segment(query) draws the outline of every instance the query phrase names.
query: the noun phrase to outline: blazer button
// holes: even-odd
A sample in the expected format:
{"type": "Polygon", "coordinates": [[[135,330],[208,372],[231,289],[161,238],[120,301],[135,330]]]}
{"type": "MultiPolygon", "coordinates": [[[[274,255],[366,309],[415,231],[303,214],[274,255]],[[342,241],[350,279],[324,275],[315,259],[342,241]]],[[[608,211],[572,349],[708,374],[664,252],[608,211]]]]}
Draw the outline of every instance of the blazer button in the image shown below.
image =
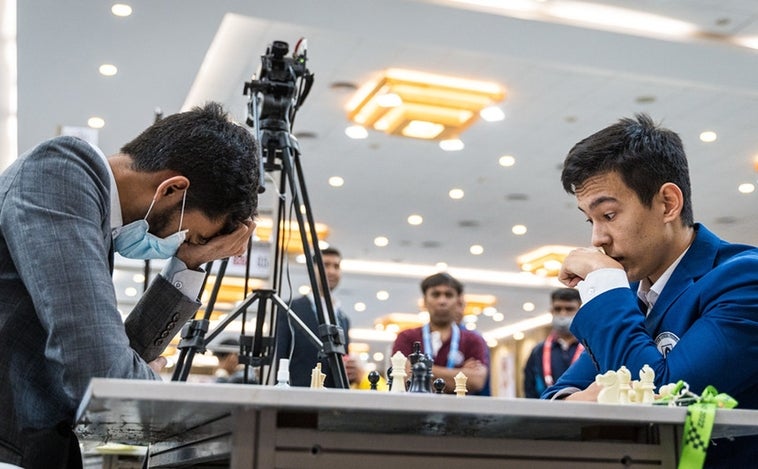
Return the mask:
{"type": "Polygon", "coordinates": [[[172,316],[171,321],[176,322],[178,321],[180,317],[179,313],[176,313],[172,316]]]}
{"type": "Polygon", "coordinates": [[[161,338],[166,338],[168,336],[169,332],[170,331],[164,330],[160,335],[161,338]]]}
{"type": "Polygon", "coordinates": [[[183,284],[181,281],[175,281],[174,284],[175,288],[180,289],[182,288],[183,284]]]}
{"type": "Polygon", "coordinates": [[[166,329],[170,330],[174,328],[176,324],[176,321],[170,321],[166,327],[166,329]]]}
{"type": "Polygon", "coordinates": [[[154,341],[154,345],[158,346],[162,345],[164,341],[162,340],[164,339],[156,339],[158,340],[154,341]]]}

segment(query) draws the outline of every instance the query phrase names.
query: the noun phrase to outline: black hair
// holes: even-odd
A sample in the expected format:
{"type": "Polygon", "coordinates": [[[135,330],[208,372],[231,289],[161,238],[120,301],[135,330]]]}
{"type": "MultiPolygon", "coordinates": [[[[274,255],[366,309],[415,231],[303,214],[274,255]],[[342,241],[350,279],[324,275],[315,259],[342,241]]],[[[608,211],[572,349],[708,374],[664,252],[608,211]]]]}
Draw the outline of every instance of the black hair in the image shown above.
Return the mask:
{"type": "Polygon", "coordinates": [[[551,292],[550,298],[552,303],[557,300],[568,301],[578,301],[581,305],[581,298],[578,290],[571,288],[560,288],[551,292]]]}
{"type": "Polygon", "coordinates": [[[321,250],[320,252],[322,256],[327,255],[334,255],[338,257],[342,258],[342,256],[339,250],[333,247],[328,247],[326,248],[321,250]]]}
{"type": "MultiPolygon", "coordinates": [[[[239,347],[240,343],[237,339],[229,338],[221,341],[218,345],[226,346],[225,349],[229,346],[234,346],[239,347]]],[[[214,355],[220,360],[223,360],[228,356],[234,353],[224,350],[214,351],[214,355]]]]}
{"type": "Polygon", "coordinates": [[[196,107],[189,111],[170,115],[154,123],[133,140],[122,147],[121,152],[131,156],[135,171],[152,172],[169,169],[175,171],[188,178],[190,187],[186,195],[186,210],[198,209],[211,220],[226,219],[223,232],[230,232],[242,221],[256,215],[258,182],[260,177],[257,156],[257,145],[253,137],[246,129],[230,120],[220,104],[211,102],[202,107],[196,107]]]}
{"type": "Polygon", "coordinates": [[[452,276],[446,273],[437,273],[423,279],[421,283],[421,290],[424,295],[429,288],[443,285],[452,287],[456,291],[459,296],[463,294],[463,284],[452,276]]]}
{"type": "Polygon", "coordinates": [[[694,224],[688,164],[681,139],[675,132],[656,125],[646,113],[635,114],[635,119],[623,118],[616,123],[578,142],[569,152],[565,159],[561,179],[564,189],[572,195],[592,176],[615,171],[645,206],[651,207],[653,199],[664,183],[675,183],[681,190],[684,198],[681,216],[683,226],[690,226],[694,224]]]}

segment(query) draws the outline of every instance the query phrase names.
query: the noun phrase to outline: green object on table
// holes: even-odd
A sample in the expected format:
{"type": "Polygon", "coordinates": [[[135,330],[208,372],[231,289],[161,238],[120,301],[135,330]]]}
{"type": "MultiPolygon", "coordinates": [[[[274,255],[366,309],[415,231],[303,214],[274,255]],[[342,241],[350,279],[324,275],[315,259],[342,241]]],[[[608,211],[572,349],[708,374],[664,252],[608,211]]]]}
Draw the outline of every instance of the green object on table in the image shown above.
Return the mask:
{"type": "Polygon", "coordinates": [[[699,397],[687,407],[687,413],[682,440],[682,451],[679,463],[678,469],[698,469],[703,467],[708,446],[715,418],[716,409],[730,409],[736,407],[738,401],[724,393],[720,393],[712,386],[707,386],[699,397]]]}

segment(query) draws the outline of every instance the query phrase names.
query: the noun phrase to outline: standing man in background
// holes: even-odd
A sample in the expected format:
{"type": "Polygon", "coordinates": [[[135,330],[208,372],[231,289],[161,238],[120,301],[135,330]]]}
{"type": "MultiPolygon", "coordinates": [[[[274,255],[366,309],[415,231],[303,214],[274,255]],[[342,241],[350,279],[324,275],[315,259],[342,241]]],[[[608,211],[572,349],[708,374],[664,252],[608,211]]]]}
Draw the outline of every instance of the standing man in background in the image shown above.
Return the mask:
{"type": "MultiPolygon", "coordinates": [[[[291,321],[288,312],[280,309],[277,312],[276,345],[276,366],[281,358],[289,358],[290,370],[290,385],[294,386],[309,387],[311,382],[311,373],[316,364],[320,362],[322,367],[322,372],[326,374],[324,386],[328,388],[334,387],[335,381],[327,359],[321,353],[318,347],[311,342],[307,335],[295,321],[291,321]]],[[[340,309],[338,300],[334,297],[333,292],[337,287],[341,279],[341,254],[337,249],[330,247],[321,251],[328,287],[331,294],[333,310],[337,319],[338,325],[343,329],[345,340],[345,350],[348,351],[349,339],[348,335],[350,324],[349,319],[340,309]]],[[[318,337],[318,329],[319,323],[313,294],[295,299],[289,307],[311,331],[318,337]]],[[[320,280],[317,276],[317,282],[320,288],[320,280]]],[[[326,316],[326,308],[324,304],[324,313],[326,316]]],[[[325,299],[322,293],[321,298],[325,299]]]]}
{"type": "Polygon", "coordinates": [[[209,261],[244,253],[255,226],[252,220],[257,207],[258,169],[256,143],[247,130],[230,121],[220,105],[213,103],[165,118],[148,128],[109,159],[98,148],[71,136],[48,140],[21,156],[0,177],[0,305],[0,397],[0,461],[31,469],[82,467],[78,441],[72,430],[76,410],[92,377],[160,379],[158,373],[167,361],[159,355],[201,304],[197,300],[205,275],[199,267],[209,261]],[[170,259],[124,322],[118,310],[112,275],[114,251],[134,259],[170,259]]]}
{"type": "Polygon", "coordinates": [[[462,304],[463,286],[459,281],[446,273],[438,273],[425,278],[421,283],[424,305],[430,316],[429,323],[421,327],[403,331],[398,334],[392,348],[392,354],[399,351],[407,357],[413,352],[413,342],[422,342],[422,353],[431,357],[434,362],[432,373],[435,378],[443,378],[445,382],[444,392],[453,393],[455,386],[454,377],[460,372],[467,376],[467,388],[469,394],[476,394],[484,388],[489,370],[488,350],[481,337],[459,326],[456,322],[462,304]]]}
{"type": "Polygon", "coordinates": [[[571,333],[569,329],[572,321],[581,305],[580,293],[574,288],[562,288],[553,291],[550,296],[551,300],[552,328],[551,332],[545,340],[537,344],[532,350],[524,368],[524,392],[526,398],[538,398],[546,388],[554,384],[557,380],[582,353],[583,347],[571,333]]]}

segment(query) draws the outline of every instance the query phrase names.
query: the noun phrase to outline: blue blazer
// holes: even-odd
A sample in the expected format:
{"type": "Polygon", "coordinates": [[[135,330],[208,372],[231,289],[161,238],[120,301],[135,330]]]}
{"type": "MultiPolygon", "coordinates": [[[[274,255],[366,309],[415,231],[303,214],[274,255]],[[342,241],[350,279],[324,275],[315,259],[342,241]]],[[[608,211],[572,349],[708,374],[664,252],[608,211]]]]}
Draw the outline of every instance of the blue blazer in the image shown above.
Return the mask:
{"type": "MultiPolygon", "coordinates": [[[[740,408],[758,409],[758,249],[751,246],[728,243],[720,239],[702,225],[695,224],[695,240],[673,273],[648,317],[636,296],[638,284],[605,292],[583,305],[574,319],[570,330],[585,345],[586,351],[555,384],[543,393],[542,398],[551,398],[558,390],[568,387],[585,388],[594,381],[596,374],[626,366],[636,379],[638,371],[646,364],[654,369],[656,387],[683,379],[699,395],[707,385],[714,385],[718,391],[727,393],[737,400],[740,408]]],[[[758,460],[758,438],[738,438],[732,443],[720,441],[708,449],[708,467],[748,467],[758,460]]]]}
{"type": "Polygon", "coordinates": [[[65,462],[70,447],[79,448],[71,432],[77,407],[92,377],[160,379],[145,362],[155,359],[187,320],[199,308],[199,302],[189,300],[159,274],[124,323],[119,312],[112,277],[112,241],[110,223],[110,180],[105,161],[88,143],[71,137],[61,137],[43,143],[17,159],[0,177],[0,341],[0,461],[28,467],[54,467],[65,462]]]}

